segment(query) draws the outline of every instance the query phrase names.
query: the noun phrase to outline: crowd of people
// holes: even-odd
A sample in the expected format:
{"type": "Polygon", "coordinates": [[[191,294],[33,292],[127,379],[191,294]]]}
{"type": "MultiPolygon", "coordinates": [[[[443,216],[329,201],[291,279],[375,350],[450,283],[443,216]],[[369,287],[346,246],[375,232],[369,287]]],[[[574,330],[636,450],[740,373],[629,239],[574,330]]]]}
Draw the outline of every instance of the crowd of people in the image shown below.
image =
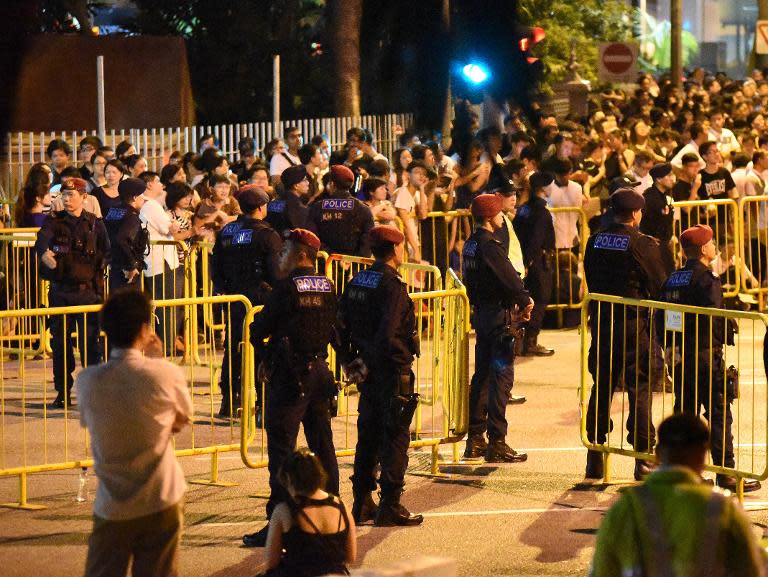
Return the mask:
{"type": "MultiPolygon", "coordinates": [[[[174,299],[184,295],[182,267],[194,242],[211,251],[211,280],[216,294],[245,294],[253,305],[265,305],[252,326],[252,341],[267,376],[266,413],[271,491],[268,526],[243,538],[246,546],[266,546],[272,574],[299,574],[279,552],[297,542],[321,552],[333,544],[335,571],[354,555],[354,524],[372,520],[379,526],[417,525],[424,520],[401,505],[411,420],[418,403],[411,364],[420,351],[413,304],[396,270],[403,261],[424,262],[462,273],[473,310],[472,323],[476,333],[475,373],[470,388],[470,425],[464,458],[515,463],[528,458],[507,445],[506,404],[526,401],[511,395],[516,355],[552,356],[554,351],[538,342],[548,304],[559,291],[580,294],[582,275],[593,292],[714,307],[722,306],[721,274],[727,280],[733,223],[718,205],[678,209],[673,201],[732,199],[765,194],[768,180],[768,133],[762,111],[768,104],[768,82],[758,70],[741,82],[695,70],[681,90],[643,75],[633,95],[611,90],[593,96],[588,116],[560,119],[540,109],[532,119],[509,107],[505,117],[482,128],[468,102],[457,103],[451,147],[445,150],[436,135],[404,132],[391,159],[376,151],[374,134],[360,127],[348,130],[345,143],[335,151],[321,134],[306,144],[299,128],[291,127],[259,152],[249,137],[238,142],[238,161],[231,166],[211,135],[201,139],[197,153],[173,151],[157,173],[127,140],[112,149],[92,135],[80,140],[77,164],[67,142],[55,139],[47,147],[49,162],[32,165],[13,212],[16,225],[40,227],[35,248],[40,276],[50,281],[51,306],[101,303],[107,267],[111,299],[130,301],[141,286],[155,299],[174,299]],[[338,500],[339,478],[330,426],[335,383],[325,358],[329,343],[336,348],[348,379],[361,390],[353,483],[354,503],[350,514],[338,500]],[[342,296],[313,266],[318,251],[375,258],[373,266],[350,279],[342,296]],[[292,454],[301,423],[314,456],[292,454]],[[707,301],[695,290],[680,290],[694,278],[693,287],[706,283],[707,301]],[[584,274],[572,263],[586,242],[584,274]],[[689,269],[677,274],[681,246],[689,269]],[[580,225],[579,209],[591,216],[587,228],[580,225]],[[371,496],[378,484],[382,494],[378,505],[371,496]]],[[[68,322],[79,324],[80,352],[90,369],[79,382],[83,421],[96,437],[109,437],[99,426],[90,381],[103,379],[98,367],[136,363],[131,349],[157,348],[167,357],[183,351],[183,315],[166,306],[152,330],[163,338],[150,341],[145,301],[139,302],[133,331],[116,337],[104,326],[119,352],[102,366],[96,316],[62,315],[51,317],[55,408],[71,407],[74,363],[72,344],[63,331],[68,322]]],[[[632,399],[650,398],[647,388],[666,374],[662,351],[651,343],[598,342],[593,338],[589,367],[595,379],[587,420],[591,442],[603,444],[611,423],[606,408],[622,370],[632,399]],[[626,379],[634,352],[652,355],[655,372],[626,379]]],[[[236,303],[231,310],[220,379],[222,417],[235,417],[241,406],[240,345],[236,341],[246,310],[236,303]]],[[[713,443],[713,459],[727,468],[733,460],[728,393],[704,406],[720,444],[713,443]]],[[[631,402],[630,442],[640,451],[650,451],[655,443],[649,403],[631,402]]],[[[177,431],[189,419],[185,398],[178,392],[166,430],[177,431]]],[[[172,529],[169,542],[178,537],[178,494],[161,502],[172,529]]],[[[652,320],[635,315],[622,321],[640,335],[652,334],[652,320]]],[[[589,451],[586,477],[602,478],[601,454],[589,451]]],[[[638,459],[634,474],[641,480],[652,470],[652,464],[638,459]]],[[[698,385],[678,375],[676,397],[698,385]]],[[[593,303],[590,327],[594,338],[603,328],[593,303]]],[[[725,342],[716,333],[711,344],[717,361],[725,342]]],[[[110,532],[110,506],[96,536],[110,532]]],[[[756,234],[753,250],[765,260],[766,249],[756,234]]],[[[717,378],[719,365],[711,361],[700,369],[717,378]]],[[[760,259],[747,264],[761,283],[760,259]]],[[[718,484],[734,488],[735,479],[720,475],[718,484]]],[[[700,407],[679,403],[677,410],[696,413],[700,407]]],[[[616,325],[617,320],[603,313],[601,322],[616,325]]],[[[105,454],[118,448],[104,441],[105,454]]]]}

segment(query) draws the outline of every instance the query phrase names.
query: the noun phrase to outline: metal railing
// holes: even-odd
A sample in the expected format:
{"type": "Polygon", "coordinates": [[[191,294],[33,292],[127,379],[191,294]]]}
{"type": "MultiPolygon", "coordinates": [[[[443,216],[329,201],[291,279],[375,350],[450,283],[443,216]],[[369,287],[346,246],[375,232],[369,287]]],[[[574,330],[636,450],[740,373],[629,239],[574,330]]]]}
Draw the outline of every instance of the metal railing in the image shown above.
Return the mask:
{"type": "MultiPolygon", "coordinates": [[[[675,412],[703,413],[711,427],[711,458],[706,470],[737,478],[740,497],[744,478],[764,479],[768,477],[768,464],[764,448],[768,439],[768,393],[762,356],[757,354],[753,343],[763,341],[768,323],[768,316],[758,313],[697,307],[589,293],[582,311],[581,351],[582,363],[580,394],[582,443],[588,448],[609,455],[615,454],[654,461],[654,430],[663,418],[675,412]],[[671,392],[664,384],[671,379],[671,392]]],[[[610,466],[606,463],[604,481],[610,480],[610,466]]]]}
{"type": "MultiPolygon", "coordinates": [[[[275,137],[282,137],[285,129],[290,126],[299,126],[307,143],[314,135],[326,134],[332,148],[337,148],[346,142],[346,133],[349,128],[358,127],[371,129],[380,152],[390,158],[398,145],[398,133],[396,127],[411,128],[413,121],[413,114],[398,113],[383,115],[368,115],[352,117],[288,120],[281,121],[277,126],[270,122],[252,122],[218,125],[110,130],[107,134],[104,144],[115,148],[123,139],[132,142],[137,152],[147,159],[150,170],[158,172],[172,151],[198,152],[199,141],[204,135],[214,134],[220,149],[232,163],[239,158],[237,144],[242,137],[250,137],[254,139],[257,155],[261,153],[266,144],[275,137]]],[[[72,163],[77,162],[77,151],[80,140],[89,135],[97,135],[96,131],[74,130],[41,132],[18,131],[6,134],[6,157],[0,166],[0,183],[7,197],[4,202],[14,203],[30,167],[37,162],[49,162],[44,153],[48,143],[55,138],[63,139],[69,144],[73,152],[72,163]]]]}

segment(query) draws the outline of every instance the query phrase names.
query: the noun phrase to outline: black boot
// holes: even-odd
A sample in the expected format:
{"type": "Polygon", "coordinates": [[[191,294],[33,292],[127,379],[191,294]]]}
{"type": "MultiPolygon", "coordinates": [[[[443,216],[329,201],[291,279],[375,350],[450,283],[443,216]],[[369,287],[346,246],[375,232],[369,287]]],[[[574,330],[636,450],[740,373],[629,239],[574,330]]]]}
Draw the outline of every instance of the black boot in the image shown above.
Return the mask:
{"type": "Polygon", "coordinates": [[[464,455],[464,459],[478,459],[484,457],[487,448],[487,444],[483,435],[484,434],[470,434],[467,439],[464,455]]]}
{"type": "Polygon", "coordinates": [[[600,479],[604,478],[604,463],[603,454],[597,451],[592,450],[588,450],[587,459],[585,478],[588,479],[600,479]]]}
{"type": "MultiPolygon", "coordinates": [[[[65,394],[62,392],[58,392],[56,397],[53,402],[49,405],[49,409],[65,409],[65,394]]],[[[71,391],[67,391],[66,396],[66,405],[68,408],[74,405],[71,395],[71,391]]]]}
{"type": "Polygon", "coordinates": [[[538,344],[538,334],[526,334],[524,350],[524,356],[550,356],[554,355],[555,351],[551,349],[538,344]]]}
{"type": "MultiPolygon", "coordinates": [[[[737,492],[738,478],[732,476],[717,474],[717,485],[721,488],[726,489],[732,492],[737,492]]],[[[760,490],[762,484],[758,481],[753,479],[744,479],[744,493],[760,490]]]]}
{"type": "Polygon", "coordinates": [[[228,393],[223,395],[218,415],[221,418],[229,418],[231,415],[232,409],[231,411],[230,399],[228,393]]]}
{"type": "Polygon", "coordinates": [[[634,477],[636,481],[640,481],[644,480],[647,475],[651,473],[655,469],[655,465],[651,462],[639,459],[636,459],[634,471],[634,477]]]}
{"type": "Polygon", "coordinates": [[[527,460],[527,453],[518,452],[511,448],[503,440],[490,442],[486,450],[485,461],[491,463],[510,463],[523,462],[527,460]]]}
{"type": "Polygon", "coordinates": [[[357,525],[370,521],[375,520],[378,511],[378,507],[372,497],[372,491],[354,491],[354,497],[352,509],[352,515],[355,522],[357,525]]]}
{"type": "Polygon", "coordinates": [[[401,490],[382,492],[382,496],[375,519],[375,526],[380,527],[403,526],[413,526],[420,525],[423,521],[423,516],[419,514],[411,514],[400,502],[401,490]]]}

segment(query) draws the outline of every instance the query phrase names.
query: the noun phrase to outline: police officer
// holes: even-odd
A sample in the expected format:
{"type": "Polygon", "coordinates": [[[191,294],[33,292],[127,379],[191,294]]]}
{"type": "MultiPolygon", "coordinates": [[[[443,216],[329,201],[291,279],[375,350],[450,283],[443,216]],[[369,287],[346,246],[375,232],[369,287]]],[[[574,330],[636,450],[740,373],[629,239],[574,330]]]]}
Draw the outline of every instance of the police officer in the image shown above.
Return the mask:
{"type": "MultiPolygon", "coordinates": [[[[711,429],[711,452],[713,465],[731,468],[735,466],[733,447],[731,404],[736,392],[731,382],[725,387],[726,374],[724,356],[724,346],[734,342],[734,326],[719,317],[707,317],[689,313],[685,315],[685,331],[681,344],[680,339],[674,341],[675,349],[671,356],[676,362],[674,366],[675,412],[698,414],[699,407],[703,407],[705,416],[709,421],[711,429]]],[[[711,271],[710,266],[718,253],[713,240],[713,231],[709,226],[700,224],[685,230],[681,235],[680,241],[686,256],[685,266],[671,275],[664,284],[661,300],[673,303],[719,309],[723,308],[722,288],[720,278],[711,271]]],[[[717,482],[720,487],[736,490],[737,479],[726,475],[717,475],[717,482]]],[[[754,491],[760,489],[760,482],[753,480],[745,480],[744,491],[754,491]]],[[[662,317],[657,324],[657,330],[663,332],[664,323],[662,317]]],[[[667,338],[666,343],[671,348],[674,340],[667,338]]]]}
{"type": "Polygon", "coordinates": [[[357,256],[369,257],[371,253],[367,234],[373,227],[374,223],[370,209],[359,200],[350,195],[350,191],[355,179],[354,173],[344,165],[333,165],[330,169],[330,176],[327,196],[319,199],[310,206],[307,223],[307,227],[318,235],[321,240],[321,247],[325,252],[357,256]]]}
{"type": "MultiPolygon", "coordinates": [[[[326,491],[339,495],[339,475],[330,422],[332,401],[337,392],[334,378],[326,362],[328,347],[335,333],[337,302],[334,285],[327,277],[315,274],[315,258],[321,242],[314,233],[304,229],[296,229],[290,232],[280,253],[281,280],[276,283],[262,310],[254,319],[251,329],[251,341],[257,350],[262,348],[264,339],[270,338],[267,350],[261,353],[268,376],[265,412],[271,493],[267,505],[267,516],[270,517],[276,505],[289,499],[289,495],[276,476],[285,458],[294,451],[300,423],[303,427],[309,449],[319,458],[328,476],[326,491]]],[[[265,546],[268,525],[258,532],[243,536],[245,546],[265,546]]]]}
{"type": "Polygon", "coordinates": [[[514,349],[517,324],[520,320],[529,320],[533,302],[499,241],[493,235],[502,225],[501,209],[502,203],[499,196],[483,194],[476,197],[471,206],[476,229],[463,247],[464,277],[470,302],[473,308],[472,323],[476,331],[475,369],[470,388],[470,417],[469,432],[464,458],[477,458],[484,455],[487,462],[520,462],[528,459],[526,454],[517,452],[508,446],[505,441],[508,427],[505,412],[514,380],[514,349]],[[488,443],[483,438],[487,429],[488,443]]]}
{"type": "Polygon", "coordinates": [[[513,224],[518,236],[522,241],[524,262],[528,272],[525,278],[525,285],[535,303],[530,319],[525,328],[524,344],[522,352],[522,356],[551,356],[556,351],[538,344],[538,336],[541,330],[544,316],[552,295],[556,257],[555,233],[552,215],[547,208],[547,188],[554,180],[554,176],[546,172],[536,172],[529,177],[530,189],[529,200],[519,209],[513,224]]]}
{"type": "Polygon", "coordinates": [[[110,292],[127,285],[139,287],[141,272],[145,267],[144,257],[148,254],[149,244],[149,235],[139,216],[139,212],[144,202],[143,194],[146,189],[146,184],[144,180],[131,177],[121,181],[118,186],[118,190],[121,201],[121,205],[109,209],[103,220],[110,240],[111,254],[109,282],[110,292]]]}
{"type": "Polygon", "coordinates": [[[643,192],[645,203],[642,220],[640,224],[640,231],[659,240],[661,254],[667,275],[671,274],[675,269],[675,262],[671,244],[673,233],[674,210],[672,205],[673,201],[671,193],[675,183],[675,176],[672,170],[672,165],[668,163],[660,163],[651,168],[650,175],[653,179],[653,185],[643,192]]]}
{"type": "Polygon", "coordinates": [[[404,235],[392,226],[376,226],[369,232],[375,262],[370,268],[359,272],[348,285],[341,299],[339,315],[339,353],[349,380],[357,382],[360,393],[357,442],[352,480],[354,497],[353,516],[358,524],[375,518],[376,526],[417,525],[423,521],[422,515],[412,515],[400,502],[408,460],[407,451],[410,440],[410,424],[418,403],[418,395],[414,395],[414,375],[410,366],[420,351],[413,303],[397,271],[404,258],[404,235]],[[380,467],[381,500],[377,509],[370,493],[376,489],[376,473],[377,463],[380,467]]]}
{"type": "Polygon", "coordinates": [[[281,176],[283,192],[274,200],[269,203],[266,220],[282,238],[285,231],[305,227],[309,209],[304,204],[302,199],[309,191],[309,178],[304,165],[287,167],[281,176]]]}
{"type": "MultiPolygon", "coordinates": [[[[218,234],[212,253],[212,276],[216,292],[223,294],[241,294],[247,297],[254,306],[263,304],[278,276],[278,257],[282,244],[281,238],[264,219],[267,214],[269,197],[262,189],[249,188],[239,194],[238,201],[243,213],[234,221],[224,226],[218,234]]],[[[226,418],[235,413],[240,406],[241,380],[241,350],[239,344],[246,309],[242,303],[236,302],[231,304],[229,321],[225,331],[225,347],[220,382],[222,400],[219,416],[226,418]]]]}
{"type": "MultiPolygon", "coordinates": [[[[51,282],[49,292],[49,303],[51,307],[60,307],[96,304],[102,301],[105,263],[109,260],[110,244],[103,222],[94,215],[84,210],[83,205],[87,196],[85,180],[77,178],[68,178],[63,181],[60,196],[63,201],[64,210],[51,213],[38,232],[35,249],[39,259],[40,275],[51,282]]],[[[71,403],[70,393],[73,382],[72,372],[75,364],[72,343],[68,334],[77,326],[79,338],[78,346],[82,364],[91,366],[100,362],[101,354],[98,342],[98,314],[91,313],[86,315],[77,314],[55,315],[50,318],[51,344],[53,355],[54,384],[57,395],[50,408],[62,408],[71,403]]]]}
{"type": "MultiPolygon", "coordinates": [[[[646,310],[633,307],[592,301],[589,310],[589,320],[591,336],[588,364],[593,380],[587,415],[587,436],[590,443],[603,444],[611,426],[610,409],[613,392],[623,378],[629,396],[628,441],[637,451],[645,452],[653,447],[655,433],[652,423],[649,384],[641,369],[648,365],[649,335],[649,318],[646,310]]],[[[666,276],[657,240],[638,231],[645,199],[631,188],[620,188],[610,198],[614,216],[614,224],[588,238],[584,264],[586,280],[590,292],[639,299],[657,298],[666,276]]],[[[603,477],[602,453],[588,450],[586,478],[598,479],[603,477]]],[[[635,465],[635,478],[640,481],[651,469],[651,464],[638,458],[635,465]]]]}
{"type": "Polygon", "coordinates": [[[590,577],[658,575],[723,575],[747,577],[765,576],[763,555],[753,534],[750,521],[736,501],[703,484],[701,476],[705,464],[709,435],[706,424],[693,414],[675,414],[660,424],[657,452],[662,467],[647,478],[643,485],[629,488],[606,514],[598,532],[590,577]]]}

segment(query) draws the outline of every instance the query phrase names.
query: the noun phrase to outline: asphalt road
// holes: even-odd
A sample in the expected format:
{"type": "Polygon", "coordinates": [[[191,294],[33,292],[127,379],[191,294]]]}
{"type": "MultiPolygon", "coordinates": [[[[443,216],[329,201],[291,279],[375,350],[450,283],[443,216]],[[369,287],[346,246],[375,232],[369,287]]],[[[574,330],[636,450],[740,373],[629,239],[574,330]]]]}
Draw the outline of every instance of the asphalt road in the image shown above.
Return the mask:
{"type": "MultiPolygon", "coordinates": [[[[442,464],[440,477],[423,476],[429,471],[430,453],[428,449],[412,451],[404,503],[413,511],[423,512],[426,519],[421,527],[404,529],[361,527],[358,531],[358,566],[377,567],[422,555],[456,558],[462,576],[585,575],[591,558],[594,535],[604,512],[615,499],[621,486],[582,487],[585,454],[578,435],[579,336],[576,331],[551,331],[543,333],[539,341],[558,350],[553,358],[521,360],[517,366],[515,393],[528,396],[526,405],[508,407],[509,445],[529,453],[528,462],[509,465],[452,465],[450,446],[441,447],[442,464]]],[[[234,486],[211,486],[190,484],[186,508],[186,525],[181,552],[181,567],[183,576],[252,576],[260,570],[262,551],[241,548],[241,534],[258,529],[265,522],[263,493],[268,485],[265,469],[245,469],[237,452],[220,456],[220,479],[234,486]]],[[[66,576],[83,574],[92,502],[76,503],[77,472],[69,471],[30,477],[29,500],[49,507],[39,511],[0,510],[0,572],[5,576],[66,576]]],[[[181,460],[189,481],[204,477],[210,465],[210,457],[198,456],[181,460]]],[[[351,457],[340,458],[343,499],[351,505],[351,457]]],[[[0,479],[0,502],[17,499],[17,479],[0,479]]],[[[626,457],[613,459],[614,478],[627,479],[631,475],[632,461],[626,457]]],[[[756,509],[768,505],[768,489],[747,496],[746,507],[756,509]]],[[[334,426],[338,439],[354,443],[354,427],[346,431],[343,418],[334,426]]],[[[765,458],[765,438],[748,441],[750,453],[765,458]]],[[[758,510],[748,513],[755,523],[768,525],[768,513],[758,510]]],[[[221,426],[223,438],[237,433],[221,426]]]]}

